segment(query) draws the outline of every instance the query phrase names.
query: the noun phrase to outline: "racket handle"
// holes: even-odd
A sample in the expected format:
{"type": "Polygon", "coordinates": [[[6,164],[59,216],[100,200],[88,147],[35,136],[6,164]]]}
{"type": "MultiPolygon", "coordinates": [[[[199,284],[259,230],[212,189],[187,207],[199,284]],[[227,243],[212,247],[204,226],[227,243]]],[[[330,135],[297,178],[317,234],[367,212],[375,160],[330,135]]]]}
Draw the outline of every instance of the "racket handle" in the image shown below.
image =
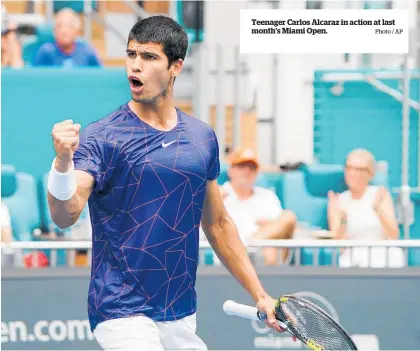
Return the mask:
{"type": "Polygon", "coordinates": [[[223,309],[226,314],[229,315],[239,316],[240,317],[252,320],[265,320],[267,317],[265,313],[263,313],[259,312],[257,308],[247,305],[237,303],[231,300],[227,300],[223,305],[223,309]]]}

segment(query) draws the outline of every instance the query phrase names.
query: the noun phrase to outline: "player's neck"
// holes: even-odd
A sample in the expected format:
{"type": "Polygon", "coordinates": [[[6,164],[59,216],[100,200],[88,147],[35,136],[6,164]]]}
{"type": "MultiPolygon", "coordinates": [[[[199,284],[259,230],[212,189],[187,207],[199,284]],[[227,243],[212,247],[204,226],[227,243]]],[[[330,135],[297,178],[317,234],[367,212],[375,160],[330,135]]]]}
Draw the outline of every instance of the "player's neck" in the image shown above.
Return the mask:
{"type": "Polygon", "coordinates": [[[130,101],[129,105],[132,111],[142,120],[153,127],[158,129],[167,130],[174,128],[177,123],[177,113],[172,99],[164,101],[162,101],[156,104],[143,104],[132,101],[130,101]]]}

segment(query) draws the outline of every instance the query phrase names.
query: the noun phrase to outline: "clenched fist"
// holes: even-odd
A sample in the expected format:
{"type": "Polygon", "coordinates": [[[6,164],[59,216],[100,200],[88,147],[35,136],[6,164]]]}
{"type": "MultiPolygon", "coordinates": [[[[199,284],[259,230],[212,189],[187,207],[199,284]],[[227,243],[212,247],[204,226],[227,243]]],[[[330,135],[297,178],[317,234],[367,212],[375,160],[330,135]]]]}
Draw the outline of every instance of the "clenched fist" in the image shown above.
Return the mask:
{"type": "Polygon", "coordinates": [[[77,149],[79,144],[79,133],[81,128],[81,124],[74,124],[72,120],[68,120],[55,124],[52,131],[52,135],[56,156],[55,168],[59,172],[65,173],[70,169],[73,158],[74,153],[77,149]]]}

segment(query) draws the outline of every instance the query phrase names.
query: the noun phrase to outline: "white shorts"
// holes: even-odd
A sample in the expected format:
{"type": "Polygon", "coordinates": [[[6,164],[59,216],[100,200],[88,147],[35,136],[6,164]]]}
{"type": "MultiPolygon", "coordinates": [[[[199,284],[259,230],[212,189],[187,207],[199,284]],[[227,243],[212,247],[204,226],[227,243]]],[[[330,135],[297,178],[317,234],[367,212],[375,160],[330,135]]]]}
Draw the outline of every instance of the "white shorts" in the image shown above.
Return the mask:
{"type": "Polygon", "coordinates": [[[205,344],[196,334],[196,314],[194,314],[175,321],[161,322],[155,322],[149,318],[144,316],[137,316],[107,320],[98,324],[93,333],[101,348],[105,350],[161,351],[166,350],[208,350],[205,344]]]}

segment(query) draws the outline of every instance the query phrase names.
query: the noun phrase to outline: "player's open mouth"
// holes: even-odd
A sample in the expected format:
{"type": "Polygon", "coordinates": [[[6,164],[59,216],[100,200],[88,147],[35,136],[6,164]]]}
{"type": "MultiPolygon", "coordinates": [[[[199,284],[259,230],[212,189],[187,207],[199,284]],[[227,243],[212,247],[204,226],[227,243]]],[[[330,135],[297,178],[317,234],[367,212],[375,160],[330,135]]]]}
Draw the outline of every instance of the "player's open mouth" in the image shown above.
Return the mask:
{"type": "Polygon", "coordinates": [[[132,88],[137,89],[141,88],[143,85],[142,81],[136,77],[130,76],[129,78],[130,84],[132,88]]]}

